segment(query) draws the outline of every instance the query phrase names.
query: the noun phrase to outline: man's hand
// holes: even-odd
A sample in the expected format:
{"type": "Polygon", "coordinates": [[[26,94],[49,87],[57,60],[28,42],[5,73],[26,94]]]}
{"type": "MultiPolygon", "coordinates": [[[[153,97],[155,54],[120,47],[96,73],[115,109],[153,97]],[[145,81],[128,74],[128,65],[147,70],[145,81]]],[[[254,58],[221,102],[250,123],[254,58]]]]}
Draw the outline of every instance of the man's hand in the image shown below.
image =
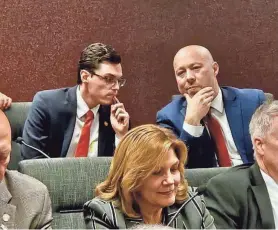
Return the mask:
{"type": "Polygon", "coordinates": [[[207,87],[203,88],[198,92],[191,98],[188,94],[183,94],[186,98],[187,102],[187,107],[185,119],[184,121],[188,124],[195,126],[201,125],[200,124],[200,122],[203,117],[207,114],[210,108],[212,102],[215,96],[212,87],[207,87]]]}
{"type": "Polygon", "coordinates": [[[111,111],[110,118],[111,124],[115,132],[117,137],[120,139],[128,132],[129,124],[129,115],[126,111],[122,102],[121,104],[120,102],[115,96],[114,101],[115,104],[111,105],[111,111]]]}
{"type": "Polygon", "coordinates": [[[3,110],[4,110],[10,107],[12,102],[12,99],[1,93],[0,94],[0,109],[3,110]]]}

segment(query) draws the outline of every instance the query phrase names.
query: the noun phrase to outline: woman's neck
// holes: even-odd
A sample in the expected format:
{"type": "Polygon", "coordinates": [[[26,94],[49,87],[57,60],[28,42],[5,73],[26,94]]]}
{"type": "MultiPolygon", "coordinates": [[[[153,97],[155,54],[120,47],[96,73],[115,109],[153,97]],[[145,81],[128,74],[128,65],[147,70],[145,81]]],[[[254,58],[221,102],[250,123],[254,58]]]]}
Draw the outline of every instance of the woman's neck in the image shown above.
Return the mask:
{"type": "Polygon", "coordinates": [[[141,214],[143,218],[144,223],[147,224],[161,224],[162,220],[162,208],[154,210],[149,210],[147,209],[146,211],[142,211],[142,208],[141,210],[141,214]]]}

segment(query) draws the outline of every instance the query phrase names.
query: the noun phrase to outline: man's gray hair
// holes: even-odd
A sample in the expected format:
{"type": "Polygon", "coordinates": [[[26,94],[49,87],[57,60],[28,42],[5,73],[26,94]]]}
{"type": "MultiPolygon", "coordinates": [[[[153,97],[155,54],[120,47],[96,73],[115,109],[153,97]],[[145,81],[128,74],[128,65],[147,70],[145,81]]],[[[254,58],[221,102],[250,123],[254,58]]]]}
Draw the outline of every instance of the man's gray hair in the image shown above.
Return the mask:
{"type": "Polygon", "coordinates": [[[249,127],[249,130],[254,148],[254,142],[253,142],[255,137],[265,138],[265,137],[270,130],[271,126],[272,126],[273,120],[277,115],[278,117],[278,100],[275,100],[271,102],[267,102],[263,104],[256,110],[251,119],[249,127]]]}

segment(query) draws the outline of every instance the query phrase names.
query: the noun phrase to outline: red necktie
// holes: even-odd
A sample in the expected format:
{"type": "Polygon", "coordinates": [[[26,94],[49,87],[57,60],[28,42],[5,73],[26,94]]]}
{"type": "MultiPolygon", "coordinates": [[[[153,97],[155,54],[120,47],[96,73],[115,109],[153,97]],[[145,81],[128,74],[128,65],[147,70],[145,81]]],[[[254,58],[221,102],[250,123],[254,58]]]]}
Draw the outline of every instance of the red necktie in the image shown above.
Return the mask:
{"type": "Polygon", "coordinates": [[[84,125],[82,129],[80,138],[75,152],[75,157],[87,157],[88,153],[90,137],[90,130],[94,117],[94,115],[92,111],[90,110],[86,113],[86,117],[84,125]]]}
{"type": "Polygon", "coordinates": [[[227,167],[231,166],[231,162],[227,148],[225,141],[225,139],[220,125],[216,118],[213,117],[210,112],[209,112],[205,119],[207,126],[210,132],[210,134],[215,143],[217,152],[218,162],[220,167],[227,167]]]}

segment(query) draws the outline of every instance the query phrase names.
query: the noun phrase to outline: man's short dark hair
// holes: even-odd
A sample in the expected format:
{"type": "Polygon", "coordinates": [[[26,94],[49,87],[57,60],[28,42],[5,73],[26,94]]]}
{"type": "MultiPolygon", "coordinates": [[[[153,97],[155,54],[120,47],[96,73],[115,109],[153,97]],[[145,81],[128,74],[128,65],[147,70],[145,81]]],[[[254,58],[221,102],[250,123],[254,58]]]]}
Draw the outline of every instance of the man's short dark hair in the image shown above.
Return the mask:
{"type": "Polygon", "coordinates": [[[107,61],[114,64],[118,64],[121,63],[121,58],[120,56],[114,48],[109,45],[107,45],[100,43],[95,43],[91,44],[82,51],[78,65],[78,73],[77,84],[82,84],[80,72],[83,69],[88,71],[91,73],[99,67],[99,64],[103,62],[103,61],[107,61]]]}

